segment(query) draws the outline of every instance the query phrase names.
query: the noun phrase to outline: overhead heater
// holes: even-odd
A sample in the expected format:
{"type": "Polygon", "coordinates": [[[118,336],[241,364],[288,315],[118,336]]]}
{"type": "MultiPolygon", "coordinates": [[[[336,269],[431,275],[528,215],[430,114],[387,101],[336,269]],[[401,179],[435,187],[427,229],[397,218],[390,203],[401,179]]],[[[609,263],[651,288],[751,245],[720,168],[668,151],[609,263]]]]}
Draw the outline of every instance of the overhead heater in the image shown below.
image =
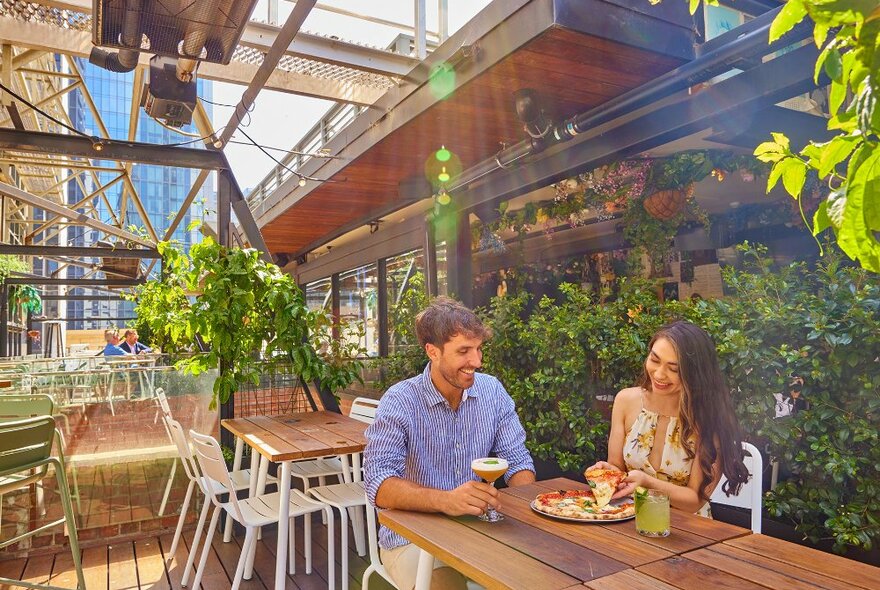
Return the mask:
{"type": "Polygon", "coordinates": [[[196,103],[196,70],[200,61],[224,64],[229,63],[257,0],[93,0],[93,46],[89,59],[91,63],[114,72],[130,72],[136,68],[141,51],[154,54],[150,61],[149,76],[144,88],[142,104],[149,115],[165,121],[168,125],[179,127],[191,122],[196,103]],[[101,47],[116,49],[115,53],[101,47]]]}

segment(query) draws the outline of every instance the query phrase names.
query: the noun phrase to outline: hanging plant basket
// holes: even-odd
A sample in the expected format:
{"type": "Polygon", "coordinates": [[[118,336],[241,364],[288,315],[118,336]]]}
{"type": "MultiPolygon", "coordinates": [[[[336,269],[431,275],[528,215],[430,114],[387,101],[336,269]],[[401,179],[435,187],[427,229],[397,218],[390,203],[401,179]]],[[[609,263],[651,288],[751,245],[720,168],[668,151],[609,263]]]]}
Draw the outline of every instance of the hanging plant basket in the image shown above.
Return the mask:
{"type": "Polygon", "coordinates": [[[650,195],[644,199],[643,204],[646,211],[653,217],[660,220],[669,220],[680,212],[684,206],[688,198],[693,193],[693,183],[684,188],[671,189],[658,191],[650,195]]]}

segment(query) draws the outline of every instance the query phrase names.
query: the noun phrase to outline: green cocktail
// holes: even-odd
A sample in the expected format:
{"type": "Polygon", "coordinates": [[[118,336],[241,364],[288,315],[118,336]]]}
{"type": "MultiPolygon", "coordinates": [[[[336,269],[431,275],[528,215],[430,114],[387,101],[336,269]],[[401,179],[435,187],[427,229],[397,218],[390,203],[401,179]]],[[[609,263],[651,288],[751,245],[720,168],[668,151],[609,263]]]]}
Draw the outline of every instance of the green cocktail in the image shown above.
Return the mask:
{"type": "Polygon", "coordinates": [[[667,537],[670,532],[670,506],[668,496],[661,492],[640,487],[634,492],[635,512],[635,523],[638,534],[651,537],[667,537]]]}

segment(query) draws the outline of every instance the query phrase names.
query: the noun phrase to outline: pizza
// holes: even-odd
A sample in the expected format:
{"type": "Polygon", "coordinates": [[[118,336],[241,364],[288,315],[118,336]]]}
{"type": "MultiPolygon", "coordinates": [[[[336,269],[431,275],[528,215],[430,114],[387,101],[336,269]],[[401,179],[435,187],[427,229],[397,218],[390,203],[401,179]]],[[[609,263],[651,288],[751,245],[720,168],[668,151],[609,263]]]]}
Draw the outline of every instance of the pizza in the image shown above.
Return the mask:
{"type": "Polygon", "coordinates": [[[634,504],[631,498],[623,498],[600,508],[591,490],[559,490],[538,495],[532,505],[535,510],[552,516],[569,519],[589,521],[598,520],[621,520],[633,517],[635,513],[634,504]]]}
{"type": "Polygon", "coordinates": [[[585,471],[584,476],[588,484],[592,490],[597,503],[600,507],[604,507],[611,501],[612,497],[617,490],[618,485],[625,480],[627,476],[626,472],[618,470],[604,469],[598,468],[585,471]]]}

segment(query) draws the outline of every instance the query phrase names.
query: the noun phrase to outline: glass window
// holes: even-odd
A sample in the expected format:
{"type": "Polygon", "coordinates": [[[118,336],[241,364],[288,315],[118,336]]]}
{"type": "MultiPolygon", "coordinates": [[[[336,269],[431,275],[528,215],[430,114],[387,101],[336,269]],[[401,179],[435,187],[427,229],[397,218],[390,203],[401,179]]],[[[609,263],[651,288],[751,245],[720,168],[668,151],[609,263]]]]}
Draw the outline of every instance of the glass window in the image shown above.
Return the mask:
{"type": "Polygon", "coordinates": [[[376,264],[371,264],[340,275],[340,317],[341,321],[350,325],[350,329],[345,330],[342,336],[352,341],[359,338],[359,346],[366,350],[366,354],[370,356],[378,356],[378,274],[376,264]]]}
{"type": "Polygon", "coordinates": [[[448,295],[447,251],[447,243],[444,241],[437,243],[436,248],[437,283],[437,288],[438,296],[444,296],[448,295]]]}
{"type": "MultiPolygon", "coordinates": [[[[310,283],[305,286],[305,295],[307,308],[313,311],[322,310],[329,315],[332,313],[332,283],[330,278],[326,278],[310,283]]],[[[332,326],[328,324],[317,339],[322,342],[329,341],[332,336],[331,332],[332,326]]]]}
{"type": "Polygon", "coordinates": [[[387,289],[388,311],[389,349],[390,354],[402,351],[404,348],[418,344],[414,328],[415,315],[426,306],[428,298],[425,271],[424,251],[420,248],[412,251],[387,259],[387,289]]]}

